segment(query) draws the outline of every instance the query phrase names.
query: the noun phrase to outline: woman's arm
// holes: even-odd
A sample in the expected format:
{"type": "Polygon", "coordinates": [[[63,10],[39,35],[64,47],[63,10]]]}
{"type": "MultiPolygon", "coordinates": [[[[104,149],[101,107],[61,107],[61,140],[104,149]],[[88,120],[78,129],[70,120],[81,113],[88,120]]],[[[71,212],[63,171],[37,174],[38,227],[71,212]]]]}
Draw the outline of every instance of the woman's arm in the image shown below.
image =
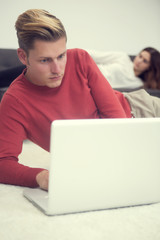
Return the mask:
{"type": "Polygon", "coordinates": [[[109,65],[113,64],[118,62],[118,63],[122,62],[122,59],[124,59],[128,58],[128,55],[126,53],[122,52],[104,51],[88,50],[87,51],[91,57],[92,57],[96,64],[109,65]]]}

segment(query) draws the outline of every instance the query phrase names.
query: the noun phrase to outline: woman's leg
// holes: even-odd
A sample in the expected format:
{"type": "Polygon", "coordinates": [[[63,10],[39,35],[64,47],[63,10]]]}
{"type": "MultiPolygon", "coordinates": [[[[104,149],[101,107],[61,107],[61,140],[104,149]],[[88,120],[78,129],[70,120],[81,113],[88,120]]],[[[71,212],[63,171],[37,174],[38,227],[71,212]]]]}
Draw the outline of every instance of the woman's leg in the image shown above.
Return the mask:
{"type": "Polygon", "coordinates": [[[137,118],[143,118],[156,117],[160,117],[160,98],[149,95],[144,89],[141,89],[136,91],[127,93],[123,93],[130,105],[132,113],[133,116],[137,118]]]}

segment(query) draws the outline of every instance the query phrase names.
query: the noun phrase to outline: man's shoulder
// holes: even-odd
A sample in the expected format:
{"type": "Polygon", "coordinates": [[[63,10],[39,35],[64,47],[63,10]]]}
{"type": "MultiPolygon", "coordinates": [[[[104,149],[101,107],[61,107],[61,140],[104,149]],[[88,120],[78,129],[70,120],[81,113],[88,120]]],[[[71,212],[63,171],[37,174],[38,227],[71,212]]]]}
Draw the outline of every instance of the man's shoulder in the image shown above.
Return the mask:
{"type": "Polygon", "coordinates": [[[22,93],[23,85],[23,74],[22,74],[18,76],[10,85],[7,90],[5,94],[6,96],[10,96],[13,100],[14,97],[14,99],[18,99],[18,96],[22,93]]]}
{"type": "Polygon", "coordinates": [[[67,51],[67,55],[70,56],[78,56],[76,57],[80,56],[79,57],[86,55],[88,55],[87,51],[83,49],[79,48],[71,48],[73,49],[68,49],[67,51]]]}
{"type": "Polygon", "coordinates": [[[67,61],[70,66],[70,64],[74,64],[78,65],[76,64],[83,65],[87,63],[85,62],[89,62],[89,60],[90,56],[89,56],[88,52],[83,49],[77,48],[73,48],[75,49],[68,49],[67,52],[67,61]]]}

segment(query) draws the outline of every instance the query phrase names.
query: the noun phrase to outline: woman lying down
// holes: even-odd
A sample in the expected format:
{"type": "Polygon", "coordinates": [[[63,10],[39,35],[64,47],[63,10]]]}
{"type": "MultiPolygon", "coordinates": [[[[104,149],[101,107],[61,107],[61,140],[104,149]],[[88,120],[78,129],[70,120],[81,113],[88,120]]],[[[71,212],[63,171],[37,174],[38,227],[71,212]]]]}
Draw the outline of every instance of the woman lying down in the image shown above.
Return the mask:
{"type": "Polygon", "coordinates": [[[96,63],[103,74],[107,79],[111,85],[115,89],[130,89],[145,88],[160,89],[160,55],[159,51],[150,47],[146,47],[134,58],[133,62],[130,58],[126,53],[120,52],[106,52],[91,50],[87,50],[96,63]]]}

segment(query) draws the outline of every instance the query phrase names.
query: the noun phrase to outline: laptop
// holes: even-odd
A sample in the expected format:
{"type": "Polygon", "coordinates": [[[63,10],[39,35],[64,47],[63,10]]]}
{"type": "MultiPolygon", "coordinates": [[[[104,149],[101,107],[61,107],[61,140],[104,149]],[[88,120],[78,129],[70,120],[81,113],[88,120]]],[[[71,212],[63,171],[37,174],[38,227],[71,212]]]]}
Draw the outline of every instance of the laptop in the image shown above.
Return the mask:
{"type": "Polygon", "coordinates": [[[52,123],[51,130],[51,143],[50,147],[51,151],[49,186],[48,192],[40,189],[41,188],[33,189],[26,188],[23,195],[43,211],[46,215],[57,215],[115,208],[155,203],[160,202],[160,150],[159,146],[160,140],[160,118],[138,118],[136,119],[98,119],[76,120],[57,120],[52,123]]]}

